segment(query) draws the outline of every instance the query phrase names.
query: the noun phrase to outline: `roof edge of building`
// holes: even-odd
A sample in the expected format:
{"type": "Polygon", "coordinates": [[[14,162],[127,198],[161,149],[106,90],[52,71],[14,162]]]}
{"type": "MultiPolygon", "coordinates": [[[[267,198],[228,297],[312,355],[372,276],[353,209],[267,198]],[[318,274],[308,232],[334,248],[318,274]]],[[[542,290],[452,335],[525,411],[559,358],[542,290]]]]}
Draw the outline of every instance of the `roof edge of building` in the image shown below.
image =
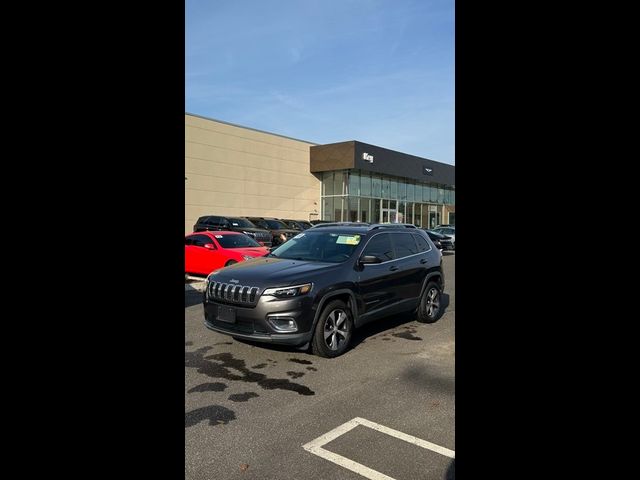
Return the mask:
{"type": "Polygon", "coordinates": [[[235,127],[249,130],[261,133],[280,137],[309,144],[309,145],[321,147],[322,146],[353,142],[355,144],[367,145],[381,149],[409,156],[423,160],[427,160],[433,162],[443,165],[455,168],[455,163],[453,164],[433,159],[395,150],[388,148],[354,139],[337,142],[333,142],[326,144],[322,144],[288,136],[276,133],[258,129],[206,116],[189,112],[185,112],[185,115],[187,115],[207,120],[216,122],[235,127]]]}
{"type": "Polygon", "coordinates": [[[309,144],[313,146],[319,145],[318,143],[312,142],[305,140],[292,137],[267,131],[241,125],[221,120],[214,118],[188,112],[185,112],[185,115],[201,118],[206,120],[213,121],[224,124],[257,132],[280,137],[309,144]]]}
{"type": "Polygon", "coordinates": [[[365,142],[357,140],[352,140],[357,144],[369,146],[395,153],[400,153],[400,154],[416,158],[421,160],[425,160],[446,166],[453,167],[455,168],[455,164],[452,164],[445,162],[426,157],[421,156],[409,153],[391,149],[387,147],[383,147],[378,145],[365,142]]]}

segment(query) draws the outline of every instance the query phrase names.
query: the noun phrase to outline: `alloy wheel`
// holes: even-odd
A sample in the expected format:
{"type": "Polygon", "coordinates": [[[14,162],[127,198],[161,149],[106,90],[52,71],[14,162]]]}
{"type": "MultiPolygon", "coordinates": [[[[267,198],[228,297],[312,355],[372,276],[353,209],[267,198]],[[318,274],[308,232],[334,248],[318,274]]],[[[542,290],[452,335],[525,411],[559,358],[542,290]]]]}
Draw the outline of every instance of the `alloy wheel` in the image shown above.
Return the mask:
{"type": "Polygon", "coordinates": [[[435,287],[431,287],[427,293],[426,302],[426,306],[425,310],[427,315],[431,318],[434,318],[437,314],[440,308],[440,294],[439,290],[435,287]]]}
{"type": "Polygon", "coordinates": [[[349,333],[348,328],[347,315],[345,311],[341,309],[334,309],[329,314],[325,322],[324,329],[324,336],[325,344],[332,350],[337,350],[347,339],[349,333]]]}

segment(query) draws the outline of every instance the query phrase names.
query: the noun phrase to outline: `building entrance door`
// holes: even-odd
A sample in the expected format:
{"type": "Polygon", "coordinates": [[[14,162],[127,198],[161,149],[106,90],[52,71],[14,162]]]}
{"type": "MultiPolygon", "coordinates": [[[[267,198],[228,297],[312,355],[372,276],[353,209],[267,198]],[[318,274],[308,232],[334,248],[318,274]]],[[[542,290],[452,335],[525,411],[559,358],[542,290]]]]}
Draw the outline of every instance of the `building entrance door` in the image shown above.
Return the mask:
{"type": "Polygon", "coordinates": [[[383,207],[382,212],[382,223],[397,223],[397,210],[393,209],[384,209],[383,207]]]}
{"type": "Polygon", "coordinates": [[[429,229],[433,229],[434,228],[441,223],[440,216],[440,212],[438,211],[436,206],[431,205],[430,207],[429,205],[429,229]]]}
{"type": "Polygon", "coordinates": [[[381,223],[398,223],[397,216],[397,202],[395,201],[383,200],[382,216],[381,223]]]}

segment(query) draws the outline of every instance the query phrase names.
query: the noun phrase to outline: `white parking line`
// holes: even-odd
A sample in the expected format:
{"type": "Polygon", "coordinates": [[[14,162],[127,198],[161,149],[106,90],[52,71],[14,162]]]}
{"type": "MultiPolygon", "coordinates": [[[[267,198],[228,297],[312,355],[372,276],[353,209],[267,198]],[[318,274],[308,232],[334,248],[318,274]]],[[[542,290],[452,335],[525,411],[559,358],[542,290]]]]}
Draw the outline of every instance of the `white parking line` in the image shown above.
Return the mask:
{"type": "Polygon", "coordinates": [[[435,452],[453,459],[456,456],[454,451],[427,441],[421,439],[384,426],[362,418],[356,418],[359,424],[381,432],[421,447],[435,452]]]}
{"type": "Polygon", "coordinates": [[[356,417],[308,443],[302,446],[304,449],[320,457],[332,462],[371,480],[395,480],[395,479],[347,458],[324,449],[323,446],[359,425],[367,427],[440,454],[451,458],[455,458],[455,452],[449,449],[376,423],[359,417],[356,417]]]}

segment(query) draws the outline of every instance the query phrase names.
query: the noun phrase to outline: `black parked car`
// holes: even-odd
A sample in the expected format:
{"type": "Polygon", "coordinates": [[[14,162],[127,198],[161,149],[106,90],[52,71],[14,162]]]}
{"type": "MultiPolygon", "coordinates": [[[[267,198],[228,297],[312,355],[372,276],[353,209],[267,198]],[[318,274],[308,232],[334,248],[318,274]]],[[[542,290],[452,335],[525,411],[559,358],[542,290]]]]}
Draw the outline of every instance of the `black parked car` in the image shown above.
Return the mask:
{"type": "Polygon", "coordinates": [[[303,220],[279,219],[286,225],[290,228],[300,231],[303,231],[313,226],[310,222],[303,220]]]}
{"type": "Polygon", "coordinates": [[[455,246],[450,236],[445,235],[429,230],[425,230],[427,234],[434,244],[439,250],[444,251],[455,250],[455,246]]]}
{"type": "Polygon", "coordinates": [[[205,324],[209,329],[243,339],[296,346],[310,346],[315,354],[325,357],[336,357],[346,351],[355,329],[371,321],[406,311],[416,311],[418,321],[429,323],[436,321],[441,315],[441,294],[445,282],[442,266],[442,255],[429,239],[425,231],[410,225],[369,225],[347,226],[335,224],[307,230],[275,249],[268,255],[214,271],[208,277],[203,295],[205,324]]]}
{"type": "Polygon", "coordinates": [[[271,232],[273,246],[277,246],[280,245],[299,233],[299,231],[292,229],[276,218],[258,217],[245,217],[250,221],[259,227],[267,230],[271,232]]]}
{"type": "Polygon", "coordinates": [[[227,231],[234,231],[243,233],[255,239],[257,242],[266,247],[272,246],[272,236],[270,232],[263,228],[259,228],[245,218],[237,217],[211,216],[204,216],[199,218],[193,228],[193,232],[222,230],[227,231]]]}

